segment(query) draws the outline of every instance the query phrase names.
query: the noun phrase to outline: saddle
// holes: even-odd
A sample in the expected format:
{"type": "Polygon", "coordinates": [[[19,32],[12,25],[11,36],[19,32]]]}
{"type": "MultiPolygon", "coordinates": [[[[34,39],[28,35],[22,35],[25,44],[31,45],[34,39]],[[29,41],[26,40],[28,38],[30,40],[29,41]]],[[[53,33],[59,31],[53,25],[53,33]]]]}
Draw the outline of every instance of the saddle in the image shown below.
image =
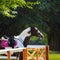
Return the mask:
{"type": "Polygon", "coordinates": [[[0,42],[2,47],[5,48],[6,47],[10,47],[14,48],[15,45],[16,47],[17,43],[14,39],[14,36],[8,37],[8,39],[5,35],[0,41],[2,42],[0,42]]]}

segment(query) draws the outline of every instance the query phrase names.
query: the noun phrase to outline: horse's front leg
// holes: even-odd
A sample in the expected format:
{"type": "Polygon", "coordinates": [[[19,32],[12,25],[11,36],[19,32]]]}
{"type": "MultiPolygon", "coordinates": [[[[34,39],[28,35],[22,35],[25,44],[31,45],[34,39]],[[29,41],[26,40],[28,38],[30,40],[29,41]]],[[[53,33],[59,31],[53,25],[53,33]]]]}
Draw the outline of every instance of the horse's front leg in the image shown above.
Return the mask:
{"type": "Polygon", "coordinates": [[[23,60],[23,52],[19,52],[18,57],[17,55],[17,60],[23,60]]]}

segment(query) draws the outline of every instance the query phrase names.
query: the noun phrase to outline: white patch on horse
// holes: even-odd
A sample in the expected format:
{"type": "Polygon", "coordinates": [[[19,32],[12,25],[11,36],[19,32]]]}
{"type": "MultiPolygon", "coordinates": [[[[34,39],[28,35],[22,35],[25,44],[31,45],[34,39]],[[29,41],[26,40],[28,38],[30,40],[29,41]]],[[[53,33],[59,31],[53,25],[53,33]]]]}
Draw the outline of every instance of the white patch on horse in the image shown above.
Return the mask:
{"type": "Polygon", "coordinates": [[[34,28],[37,30],[38,30],[36,27],[34,28]]]}
{"type": "Polygon", "coordinates": [[[13,36],[17,39],[15,39],[17,42],[18,44],[14,47],[24,47],[23,44],[23,40],[24,42],[25,38],[31,35],[31,33],[27,33],[32,29],[30,27],[26,29],[19,35],[17,36],[13,36]]]}
{"type": "MultiPolygon", "coordinates": [[[[36,27],[34,28],[38,31],[37,32],[41,34],[41,36],[45,37],[44,36],[36,27]]],[[[40,39],[41,39],[41,38],[40,37],[40,39]]]]}
{"type": "Polygon", "coordinates": [[[26,29],[20,34],[20,38],[24,41],[24,40],[26,37],[31,35],[31,33],[27,33],[32,29],[30,27],[26,29]]]}
{"type": "Polygon", "coordinates": [[[44,37],[44,36],[38,29],[38,33],[42,34],[40,35],[44,37]]]}

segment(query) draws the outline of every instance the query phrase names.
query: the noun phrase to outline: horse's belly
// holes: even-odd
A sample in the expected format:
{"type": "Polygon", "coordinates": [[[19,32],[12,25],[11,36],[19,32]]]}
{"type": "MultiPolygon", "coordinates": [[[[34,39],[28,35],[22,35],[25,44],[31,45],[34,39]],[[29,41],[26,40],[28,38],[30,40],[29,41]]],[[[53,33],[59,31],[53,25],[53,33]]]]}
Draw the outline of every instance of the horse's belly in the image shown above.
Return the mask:
{"type": "Polygon", "coordinates": [[[17,44],[15,47],[24,47],[23,44],[23,43],[18,40],[16,40],[17,44]]]}

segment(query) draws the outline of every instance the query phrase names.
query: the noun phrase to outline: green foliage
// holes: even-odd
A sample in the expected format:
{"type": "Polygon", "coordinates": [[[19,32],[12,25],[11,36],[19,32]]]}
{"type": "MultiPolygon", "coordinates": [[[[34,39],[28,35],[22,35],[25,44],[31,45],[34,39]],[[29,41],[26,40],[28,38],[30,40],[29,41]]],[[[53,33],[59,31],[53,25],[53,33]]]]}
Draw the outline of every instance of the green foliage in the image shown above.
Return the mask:
{"type": "MultiPolygon", "coordinates": [[[[60,39],[59,37],[60,35],[60,4],[59,6],[60,0],[25,0],[27,1],[23,0],[0,0],[0,13],[1,13],[6,16],[12,17],[16,17],[12,19],[8,18],[3,18],[2,16],[2,19],[0,15],[1,20],[0,18],[0,24],[1,22],[7,25],[8,27],[6,30],[6,32],[4,28],[5,27],[0,28],[1,33],[0,31],[1,34],[5,34],[6,33],[7,35],[7,30],[9,32],[14,35],[16,34],[16,35],[20,33],[21,31],[30,26],[34,26],[38,27],[41,31],[45,31],[43,33],[45,37],[44,38],[41,42],[38,38],[34,38],[33,42],[35,40],[36,43],[38,39],[38,43],[40,43],[40,42],[44,44],[47,44],[47,37],[48,38],[50,39],[48,41],[52,41],[53,39],[51,40],[50,37],[51,39],[50,35],[46,35],[46,34],[50,34],[48,33],[55,32],[53,33],[55,34],[51,33],[55,36],[54,39],[55,39],[57,39],[53,41],[56,41],[56,40],[60,39]],[[1,31],[4,30],[4,33],[1,31]],[[58,39],[55,38],[56,36],[57,38],[58,39]]],[[[54,42],[56,43],[58,42],[54,42]]]]}
{"type": "Polygon", "coordinates": [[[41,42],[43,44],[47,45],[48,44],[48,40],[47,35],[45,32],[43,33],[44,37],[41,42]]]}
{"type": "Polygon", "coordinates": [[[38,45],[47,45],[48,43],[47,34],[45,33],[43,33],[44,37],[43,39],[37,38],[39,37],[32,36],[30,40],[29,44],[38,45]]]}
{"type": "Polygon", "coordinates": [[[0,13],[1,13],[6,16],[11,17],[15,17],[17,13],[16,9],[18,8],[16,7],[20,7],[23,8],[25,7],[30,8],[34,8],[32,6],[40,3],[38,1],[34,2],[27,2],[24,0],[0,0],[0,13]]]}

